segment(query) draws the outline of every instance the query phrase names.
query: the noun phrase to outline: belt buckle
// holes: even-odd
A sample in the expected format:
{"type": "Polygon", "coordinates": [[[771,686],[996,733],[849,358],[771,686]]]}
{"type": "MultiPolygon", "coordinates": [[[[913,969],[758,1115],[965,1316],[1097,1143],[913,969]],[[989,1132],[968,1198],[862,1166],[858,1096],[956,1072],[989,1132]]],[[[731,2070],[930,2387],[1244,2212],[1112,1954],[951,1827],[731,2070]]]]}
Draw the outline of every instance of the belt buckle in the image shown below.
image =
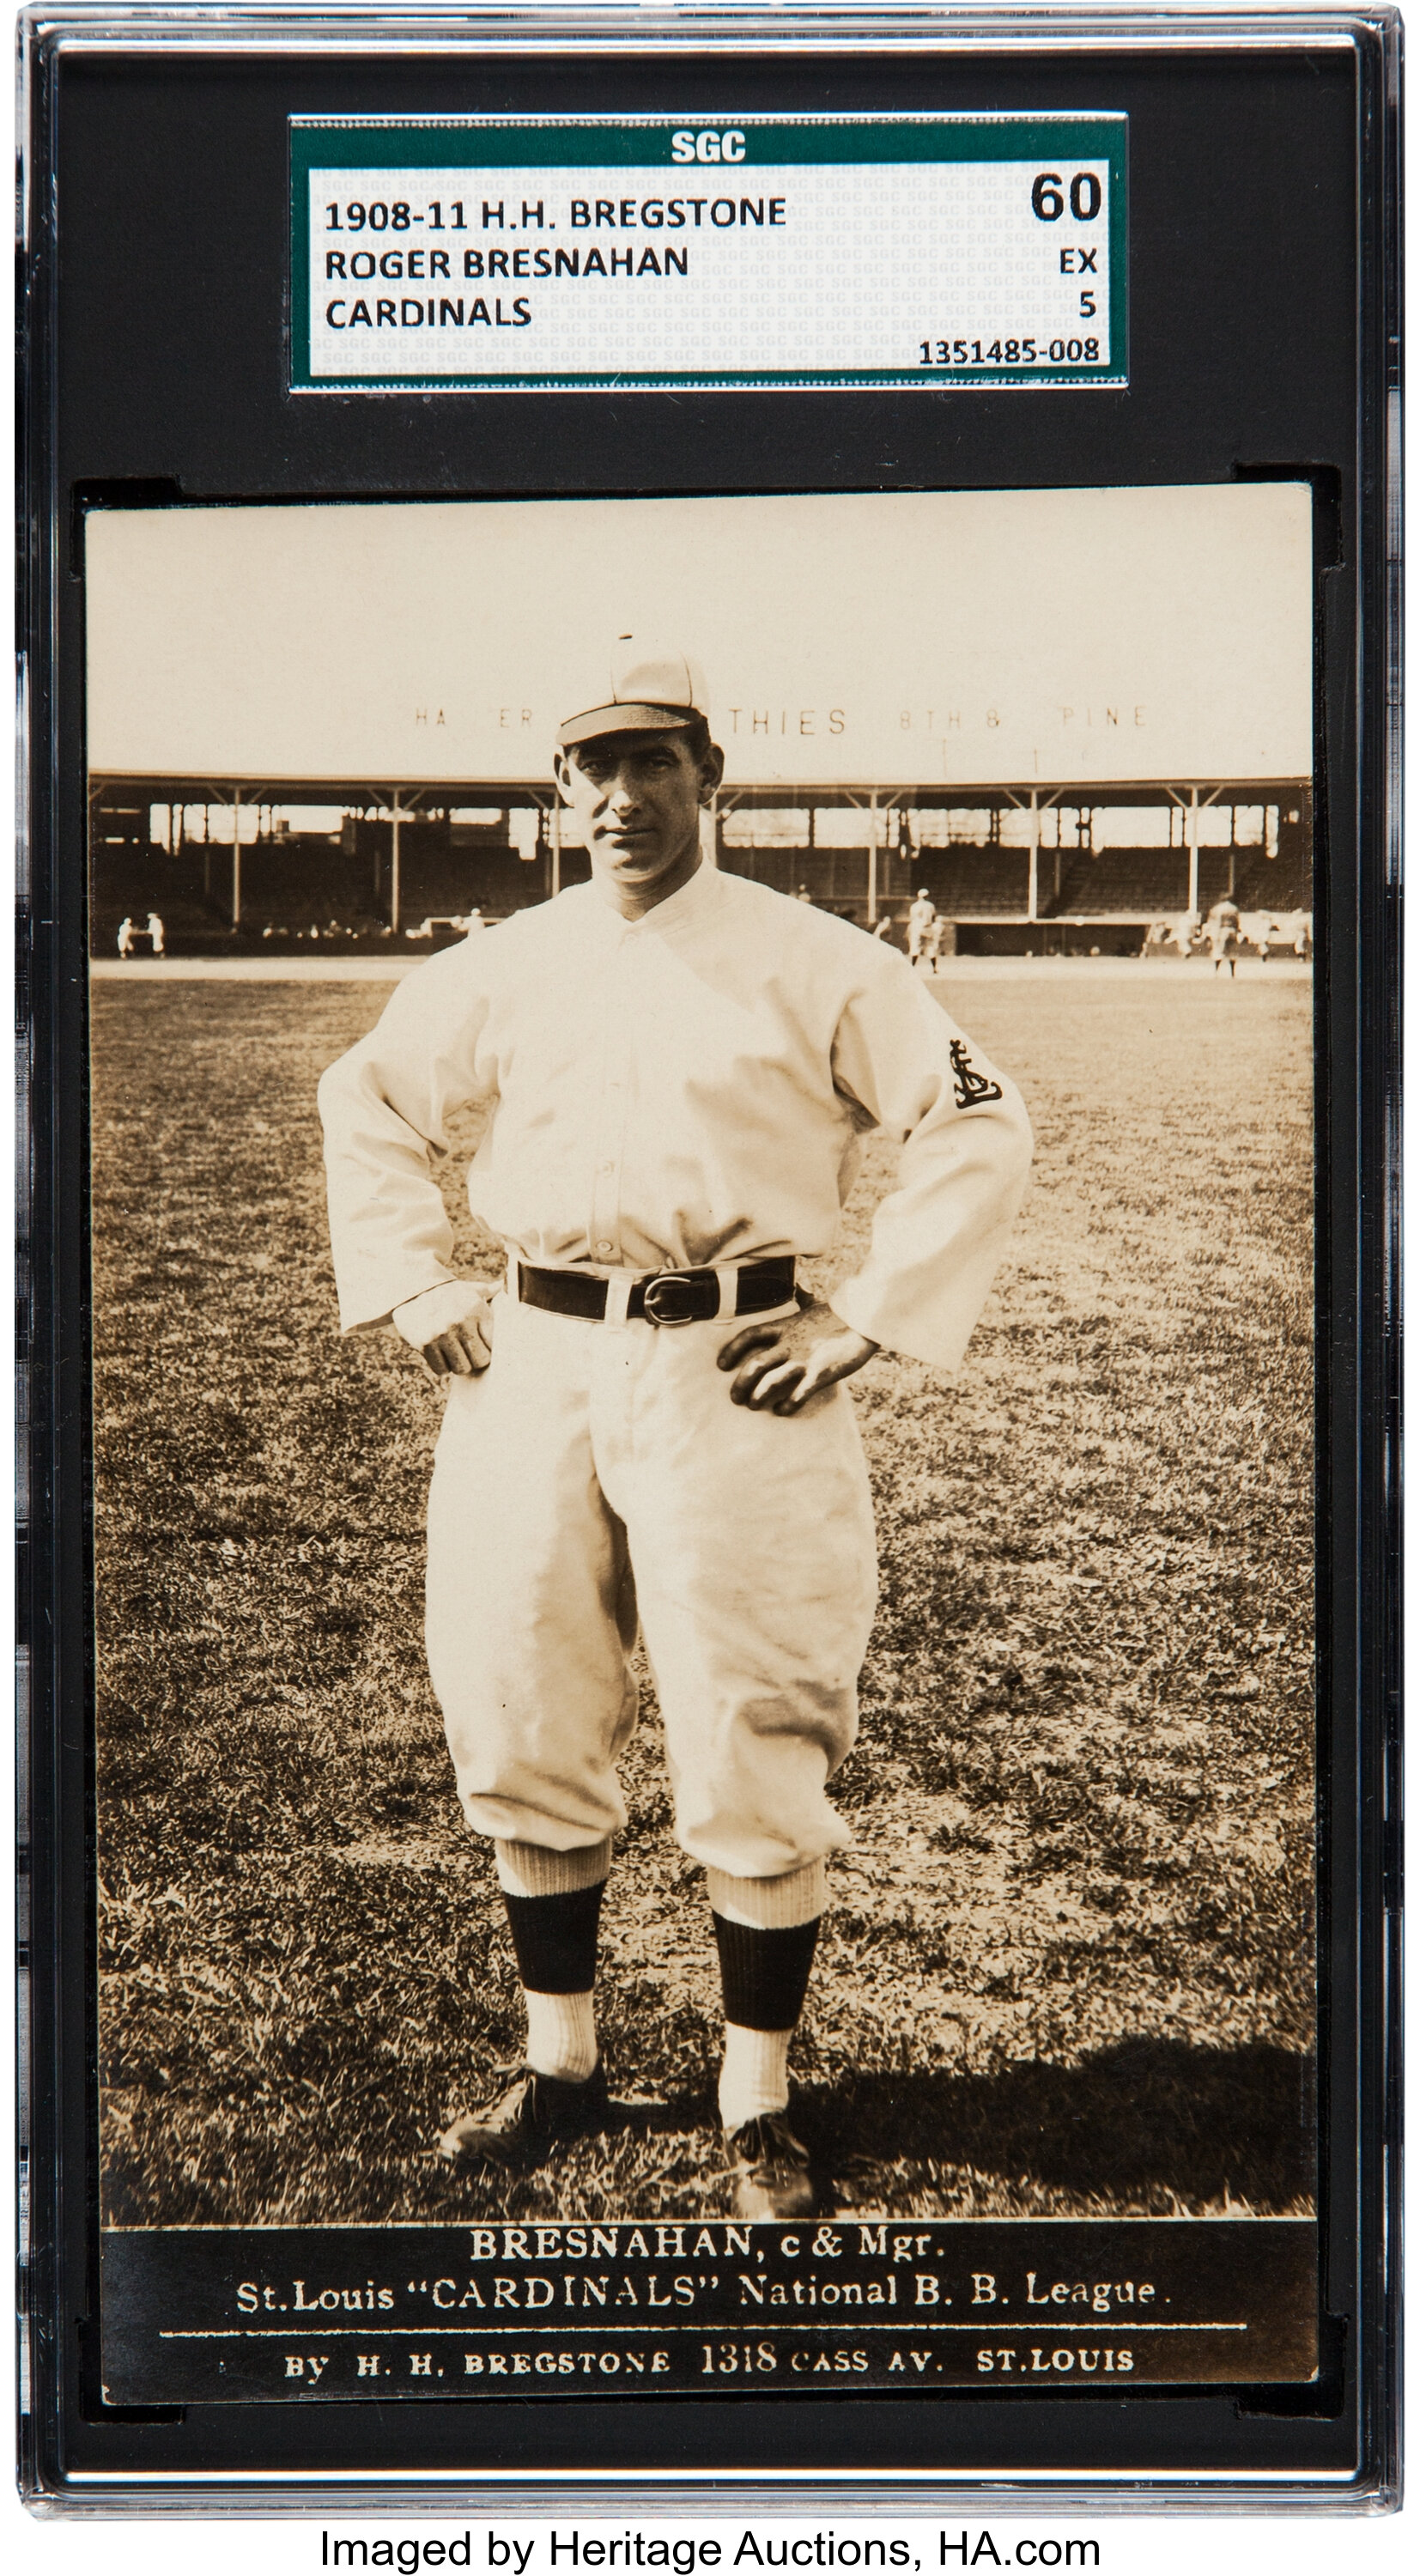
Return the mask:
{"type": "Polygon", "coordinates": [[[647,1319],[658,1328],[682,1326],[697,1320],[706,1320],[719,1309],[719,1284],[714,1278],[673,1272],[661,1272],[646,1281],[642,1298],[643,1311],[647,1319]],[[707,1289],[713,1292],[714,1304],[705,1303],[707,1289]]]}

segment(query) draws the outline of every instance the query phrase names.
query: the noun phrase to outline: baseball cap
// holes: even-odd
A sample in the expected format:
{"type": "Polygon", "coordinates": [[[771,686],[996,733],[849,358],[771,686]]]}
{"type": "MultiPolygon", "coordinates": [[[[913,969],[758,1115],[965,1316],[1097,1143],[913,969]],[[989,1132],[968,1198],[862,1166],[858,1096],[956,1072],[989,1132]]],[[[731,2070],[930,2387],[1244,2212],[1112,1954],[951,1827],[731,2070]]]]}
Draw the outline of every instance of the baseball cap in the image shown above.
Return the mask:
{"type": "Polygon", "coordinates": [[[708,715],[707,690],[698,663],[679,650],[666,650],[626,633],[615,638],[599,669],[595,665],[580,694],[583,703],[558,726],[558,743],[564,749],[614,732],[681,729],[708,715]]]}

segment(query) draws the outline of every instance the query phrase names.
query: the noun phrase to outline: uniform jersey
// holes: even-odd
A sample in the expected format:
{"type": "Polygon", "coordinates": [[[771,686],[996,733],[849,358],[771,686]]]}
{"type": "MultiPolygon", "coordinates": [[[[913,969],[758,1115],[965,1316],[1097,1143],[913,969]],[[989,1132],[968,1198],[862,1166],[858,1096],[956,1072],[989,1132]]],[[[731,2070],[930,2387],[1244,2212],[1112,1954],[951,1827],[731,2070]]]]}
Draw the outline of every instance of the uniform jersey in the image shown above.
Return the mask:
{"type": "Polygon", "coordinates": [[[865,1337],[946,1369],[962,1356],[1025,1186],[1030,1128],[1014,1087],[981,1059],[895,953],[852,926],[736,876],[701,869],[679,892],[630,923],[585,884],[439,955],[404,979],[375,1029],[322,1079],[335,1270],[346,1330],[384,1321],[394,1307],[449,1278],[452,1235],[428,1157],[460,1107],[485,1103],[491,1114],[468,1178],[471,1209],[511,1251],[536,1264],[643,1271],[828,1253],[872,1128],[906,1139],[898,1187],[878,1207],[867,1262],[834,1293],[835,1311],[865,1337]]]}
{"type": "Polygon", "coordinates": [[[934,905],[930,901],[919,898],[911,906],[907,917],[908,927],[909,951],[914,958],[919,954],[924,940],[936,917],[934,905]]]}
{"type": "Polygon", "coordinates": [[[1225,902],[1217,908],[1208,925],[1208,936],[1215,959],[1236,955],[1240,944],[1240,916],[1235,906],[1225,902]]]}

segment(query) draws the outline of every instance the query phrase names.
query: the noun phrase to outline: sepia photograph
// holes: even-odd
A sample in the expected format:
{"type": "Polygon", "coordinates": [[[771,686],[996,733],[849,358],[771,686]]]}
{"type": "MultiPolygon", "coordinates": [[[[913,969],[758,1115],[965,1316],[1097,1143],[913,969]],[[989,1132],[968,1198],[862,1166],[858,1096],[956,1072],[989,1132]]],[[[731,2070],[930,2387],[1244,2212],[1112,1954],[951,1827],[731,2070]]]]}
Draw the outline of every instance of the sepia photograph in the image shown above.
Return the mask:
{"type": "Polygon", "coordinates": [[[90,509],[86,520],[100,2196],[105,2230],[687,2227],[898,2222],[1304,2221],[1315,2217],[1312,557],[1308,486],[1225,486],[575,501],[90,509]]]}

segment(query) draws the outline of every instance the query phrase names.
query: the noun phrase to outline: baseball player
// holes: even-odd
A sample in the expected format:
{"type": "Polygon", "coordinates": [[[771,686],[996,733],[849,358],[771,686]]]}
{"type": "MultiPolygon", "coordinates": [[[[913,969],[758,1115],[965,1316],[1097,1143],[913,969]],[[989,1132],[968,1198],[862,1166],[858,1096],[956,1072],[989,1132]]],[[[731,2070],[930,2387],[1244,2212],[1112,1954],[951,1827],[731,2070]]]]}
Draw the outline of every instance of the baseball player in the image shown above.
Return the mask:
{"type": "Polygon", "coordinates": [[[592,880],[432,958],[404,979],[375,1029],[322,1078],[331,1220],[343,1328],[393,1325],[449,1385],[429,1504],[427,1645],[466,1822],[491,1841],[528,2015],[526,2066],[511,2089],[456,2121],[440,2144],[454,2163],[519,2165],[608,2117],[593,2009],[598,1917],[624,1807],[616,1766],[638,1714],[631,1658],[639,1630],[657,1679],[678,1841],[706,1871],[727,2019],[718,2098],[739,2215],[805,2215],[815,2204],[807,2156],[789,2121],[788,2048],[804,2000],[825,1892],[825,1856],[851,1839],[825,1792],[855,1738],[856,1684],[875,1608],[873,1512],[848,1380],[883,1346],[952,1369],[978,1315],[1024,1188],[1031,1139],[1019,1098],[934,1004],[901,957],[817,908],[702,864],[698,822],[723,773],[694,664],[622,638],[560,727],[556,780],[586,839],[592,880]],[[828,1251],[869,1131],[904,1138],[900,1185],[878,1208],[868,1258],[825,1304],[796,1285],[796,1262],[828,1251]],[[430,1162],[455,1112],[476,1102],[490,1114],[468,1178],[472,1209],[508,1248],[504,1288],[452,1275],[451,1234],[430,1162]]]}
{"type": "Polygon", "coordinates": [[[1240,946],[1240,916],[1237,906],[1229,897],[1215,905],[1209,918],[1207,933],[1215,975],[1226,962],[1231,979],[1235,979],[1237,958],[1240,946]]]}
{"type": "Polygon", "coordinates": [[[936,920],[936,911],[927,889],[922,888],[908,911],[908,955],[910,964],[915,968],[919,963],[926,943],[936,920]]]}

